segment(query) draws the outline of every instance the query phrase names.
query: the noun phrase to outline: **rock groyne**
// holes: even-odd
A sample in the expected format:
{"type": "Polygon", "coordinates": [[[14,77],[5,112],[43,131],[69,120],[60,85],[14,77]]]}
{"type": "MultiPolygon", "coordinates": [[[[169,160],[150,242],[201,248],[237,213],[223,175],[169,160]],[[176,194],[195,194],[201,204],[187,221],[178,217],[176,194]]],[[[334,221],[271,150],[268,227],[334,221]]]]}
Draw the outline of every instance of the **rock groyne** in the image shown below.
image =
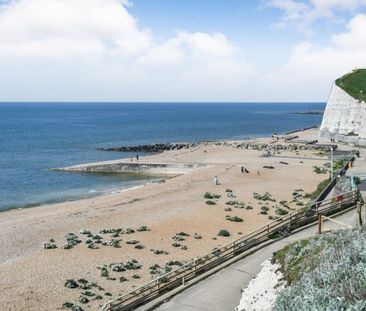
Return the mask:
{"type": "MultiPolygon", "coordinates": [[[[157,153],[166,151],[170,151],[194,148],[198,146],[224,146],[228,147],[245,149],[261,151],[266,151],[287,150],[291,151],[302,150],[328,150],[330,145],[324,144],[315,144],[315,140],[310,143],[290,143],[280,144],[275,142],[273,143],[244,142],[237,142],[217,141],[215,142],[186,143],[163,143],[146,145],[128,146],[117,147],[103,148],[99,148],[98,150],[106,151],[127,152],[136,152],[157,153]]],[[[333,149],[337,147],[333,145],[333,149]]]]}
{"type": "Polygon", "coordinates": [[[106,151],[125,152],[137,152],[156,153],[166,151],[179,150],[192,148],[197,146],[199,144],[197,143],[158,143],[156,144],[149,144],[133,146],[111,147],[102,148],[98,148],[98,150],[106,151]]]}

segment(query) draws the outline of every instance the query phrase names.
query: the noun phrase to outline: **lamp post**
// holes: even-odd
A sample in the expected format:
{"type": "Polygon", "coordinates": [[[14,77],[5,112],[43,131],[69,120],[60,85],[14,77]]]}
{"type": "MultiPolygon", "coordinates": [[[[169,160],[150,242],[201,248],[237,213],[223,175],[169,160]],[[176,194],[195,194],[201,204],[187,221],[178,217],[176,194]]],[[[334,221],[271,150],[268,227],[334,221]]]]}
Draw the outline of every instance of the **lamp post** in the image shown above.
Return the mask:
{"type": "Polygon", "coordinates": [[[331,181],[333,178],[333,148],[331,145],[330,149],[331,155],[331,181]]]}

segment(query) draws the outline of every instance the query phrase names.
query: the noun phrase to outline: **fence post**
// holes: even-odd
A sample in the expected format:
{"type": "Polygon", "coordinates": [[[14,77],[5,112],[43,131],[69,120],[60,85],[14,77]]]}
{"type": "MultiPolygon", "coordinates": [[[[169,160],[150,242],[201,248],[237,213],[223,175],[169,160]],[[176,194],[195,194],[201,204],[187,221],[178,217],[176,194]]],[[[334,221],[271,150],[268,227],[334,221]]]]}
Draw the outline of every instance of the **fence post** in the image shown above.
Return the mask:
{"type": "Polygon", "coordinates": [[[322,216],[319,212],[318,217],[318,234],[321,234],[322,232],[322,216]]]}
{"type": "Polygon", "coordinates": [[[363,226],[362,219],[361,210],[362,204],[361,206],[361,201],[358,201],[357,204],[357,215],[356,213],[357,219],[357,225],[358,229],[362,230],[362,224],[363,226]]]}

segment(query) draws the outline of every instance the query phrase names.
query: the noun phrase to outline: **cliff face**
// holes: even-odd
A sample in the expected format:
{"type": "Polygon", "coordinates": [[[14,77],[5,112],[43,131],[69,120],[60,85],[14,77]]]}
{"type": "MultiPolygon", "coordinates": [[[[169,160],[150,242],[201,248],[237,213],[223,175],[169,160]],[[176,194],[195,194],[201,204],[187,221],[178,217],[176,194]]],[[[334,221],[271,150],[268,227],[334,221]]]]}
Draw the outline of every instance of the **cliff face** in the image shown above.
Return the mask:
{"type": "Polygon", "coordinates": [[[366,102],[354,98],[347,93],[335,84],[334,83],[327,103],[322,122],[320,130],[320,139],[324,141],[334,138],[336,140],[349,142],[361,145],[366,145],[366,102]]]}

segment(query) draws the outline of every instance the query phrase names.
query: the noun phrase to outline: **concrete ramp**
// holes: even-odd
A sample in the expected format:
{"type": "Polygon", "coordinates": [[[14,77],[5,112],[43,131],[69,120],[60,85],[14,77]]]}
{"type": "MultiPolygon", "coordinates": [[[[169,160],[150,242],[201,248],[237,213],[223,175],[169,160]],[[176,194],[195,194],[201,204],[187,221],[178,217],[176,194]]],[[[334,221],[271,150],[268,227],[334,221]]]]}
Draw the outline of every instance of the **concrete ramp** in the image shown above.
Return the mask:
{"type": "Polygon", "coordinates": [[[58,171],[75,172],[83,172],[106,173],[115,173],[138,174],[170,175],[177,175],[184,174],[189,172],[207,166],[200,164],[178,163],[165,163],[143,162],[133,162],[126,160],[113,160],[115,161],[98,162],[94,163],[90,163],[54,169],[58,171]]]}

